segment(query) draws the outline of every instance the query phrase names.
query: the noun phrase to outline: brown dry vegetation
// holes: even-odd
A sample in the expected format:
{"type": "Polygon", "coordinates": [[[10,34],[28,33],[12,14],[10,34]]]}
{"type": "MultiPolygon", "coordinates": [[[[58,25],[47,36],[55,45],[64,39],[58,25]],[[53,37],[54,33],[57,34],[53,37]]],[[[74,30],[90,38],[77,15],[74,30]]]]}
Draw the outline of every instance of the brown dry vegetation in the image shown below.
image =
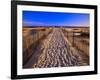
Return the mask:
{"type": "Polygon", "coordinates": [[[23,32],[22,30],[23,34],[23,64],[25,64],[34,52],[36,48],[36,47],[41,40],[42,39],[44,39],[42,38],[49,34],[52,30],[51,28],[23,28],[23,32]]]}
{"type": "Polygon", "coordinates": [[[89,34],[90,30],[89,32],[89,27],[85,27],[87,28],[63,28],[64,35],[65,35],[68,40],[72,45],[72,46],[78,50],[82,53],[87,54],[85,55],[89,56],[89,34]]]}
{"type": "MultiPolygon", "coordinates": [[[[57,36],[60,36],[61,33],[59,33],[62,32],[64,36],[63,37],[65,37],[69,42],[73,48],[79,52],[79,55],[81,52],[82,58],[85,54],[87,56],[84,56],[88,58],[86,59],[89,59],[89,43],[90,45],[89,40],[89,31],[90,33],[89,27],[79,28],[60,28],[60,31],[57,29],[55,30],[58,30],[58,31],[54,31],[54,30],[54,28],[47,28],[43,27],[40,27],[36,28],[23,28],[23,32],[22,30],[23,34],[23,65],[24,65],[28,62],[32,55],[38,55],[40,54],[36,54],[35,50],[36,51],[37,51],[42,47],[39,47],[40,43],[48,36],[50,38],[50,34],[51,34],[55,37],[51,37],[53,39],[51,39],[51,43],[50,43],[51,47],[53,46],[51,45],[52,41],[52,40],[56,42],[54,43],[57,43],[57,40],[59,44],[59,41],[63,41],[65,40],[59,40],[64,38],[60,37],[62,38],[58,38],[57,36]],[[52,32],[56,32],[54,33],[52,32]],[[37,49],[38,46],[38,50],[37,49]]],[[[49,41],[47,37],[47,42],[49,42],[49,41]]],[[[34,60],[37,60],[35,59],[36,57],[34,56],[34,60]]],[[[56,45],[53,43],[54,46],[58,46],[56,45]]],[[[39,53],[41,54],[41,52],[37,52],[39,53]]],[[[45,51],[47,49],[46,47],[45,51]]],[[[69,45],[68,43],[67,46],[69,45]]],[[[85,61],[84,59],[83,61],[85,61]]],[[[90,61],[86,61],[88,62],[90,61]]],[[[62,42],[61,43],[62,45],[62,42]]]]}

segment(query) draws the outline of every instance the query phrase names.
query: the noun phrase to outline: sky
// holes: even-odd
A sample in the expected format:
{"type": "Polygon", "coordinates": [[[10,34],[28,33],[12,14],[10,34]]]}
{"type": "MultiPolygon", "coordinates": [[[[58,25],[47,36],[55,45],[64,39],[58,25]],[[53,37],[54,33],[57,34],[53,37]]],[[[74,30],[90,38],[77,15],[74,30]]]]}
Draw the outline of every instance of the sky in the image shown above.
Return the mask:
{"type": "Polygon", "coordinates": [[[89,14],[83,13],[71,13],[65,12],[67,13],[63,12],[46,12],[32,11],[23,11],[23,26],[89,26],[90,22],[90,18],[89,14]]]}

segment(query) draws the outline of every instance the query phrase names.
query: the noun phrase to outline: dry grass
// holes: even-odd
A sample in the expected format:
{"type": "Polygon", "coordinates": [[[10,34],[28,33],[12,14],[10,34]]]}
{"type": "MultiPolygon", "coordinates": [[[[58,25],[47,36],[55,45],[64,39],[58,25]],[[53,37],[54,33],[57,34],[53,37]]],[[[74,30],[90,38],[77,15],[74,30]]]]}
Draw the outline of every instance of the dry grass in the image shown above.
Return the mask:
{"type": "Polygon", "coordinates": [[[85,54],[89,56],[89,32],[90,32],[88,27],[86,28],[63,28],[63,30],[64,34],[69,41],[72,45],[74,47],[78,50],[85,54]]]}
{"type": "Polygon", "coordinates": [[[23,63],[26,63],[30,57],[34,52],[36,48],[36,47],[43,37],[45,37],[53,30],[50,28],[23,28],[23,32],[22,30],[23,34],[23,63]]]}

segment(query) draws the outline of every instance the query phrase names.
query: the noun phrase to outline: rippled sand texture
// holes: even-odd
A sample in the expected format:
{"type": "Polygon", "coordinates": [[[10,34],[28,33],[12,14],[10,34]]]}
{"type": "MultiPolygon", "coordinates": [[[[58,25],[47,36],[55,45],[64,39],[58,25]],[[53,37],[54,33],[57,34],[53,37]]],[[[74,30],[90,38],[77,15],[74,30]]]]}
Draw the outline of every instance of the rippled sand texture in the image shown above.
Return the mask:
{"type": "MultiPolygon", "coordinates": [[[[82,66],[89,65],[89,53],[88,51],[88,55],[83,52],[80,50],[79,50],[73,46],[72,45],[72,44],[68,38],[67,40],[67,36],[66,38],[65,34],[62,29],[58,28],[52,28],[54,29],[50,29],[52,30],[48,32],[47,35],[43,36],[45,37],[41,39],[40,40],[37,44],[36,42],[37,45],[35,47],[37,48],[30,48],[31,51],[29,51],[31,52],[27,54],[30,54],[31,53],[31,55],[24,65],[23,64],[23,68],[41,68],[56,67],[61,67],[76,66],[82,66]]],[[[31,46],[34,45],[36,45],[32,43],[31,46]]],[[[25,53],[26,52],[23,52],[23,56],[25,53]]],[[[88,46],[89,48],[89,45],[88,46]]]]}

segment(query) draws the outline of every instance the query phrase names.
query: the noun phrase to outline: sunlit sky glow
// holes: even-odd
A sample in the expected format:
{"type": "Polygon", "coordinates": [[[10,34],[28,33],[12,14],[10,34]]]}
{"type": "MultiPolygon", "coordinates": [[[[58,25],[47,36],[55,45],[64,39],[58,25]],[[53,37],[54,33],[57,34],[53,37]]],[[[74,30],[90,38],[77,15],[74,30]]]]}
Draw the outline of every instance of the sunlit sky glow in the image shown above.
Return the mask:
{"type": "Polygon", "coordinates": [[[90,22],[90,18],[89,14],[83,13],[69,13],[65,12],[67,13],[63,12],[46,12],[32,11],[23,11],[23,26],[85,26],[85,27],[89,26],[90,22]]]}

